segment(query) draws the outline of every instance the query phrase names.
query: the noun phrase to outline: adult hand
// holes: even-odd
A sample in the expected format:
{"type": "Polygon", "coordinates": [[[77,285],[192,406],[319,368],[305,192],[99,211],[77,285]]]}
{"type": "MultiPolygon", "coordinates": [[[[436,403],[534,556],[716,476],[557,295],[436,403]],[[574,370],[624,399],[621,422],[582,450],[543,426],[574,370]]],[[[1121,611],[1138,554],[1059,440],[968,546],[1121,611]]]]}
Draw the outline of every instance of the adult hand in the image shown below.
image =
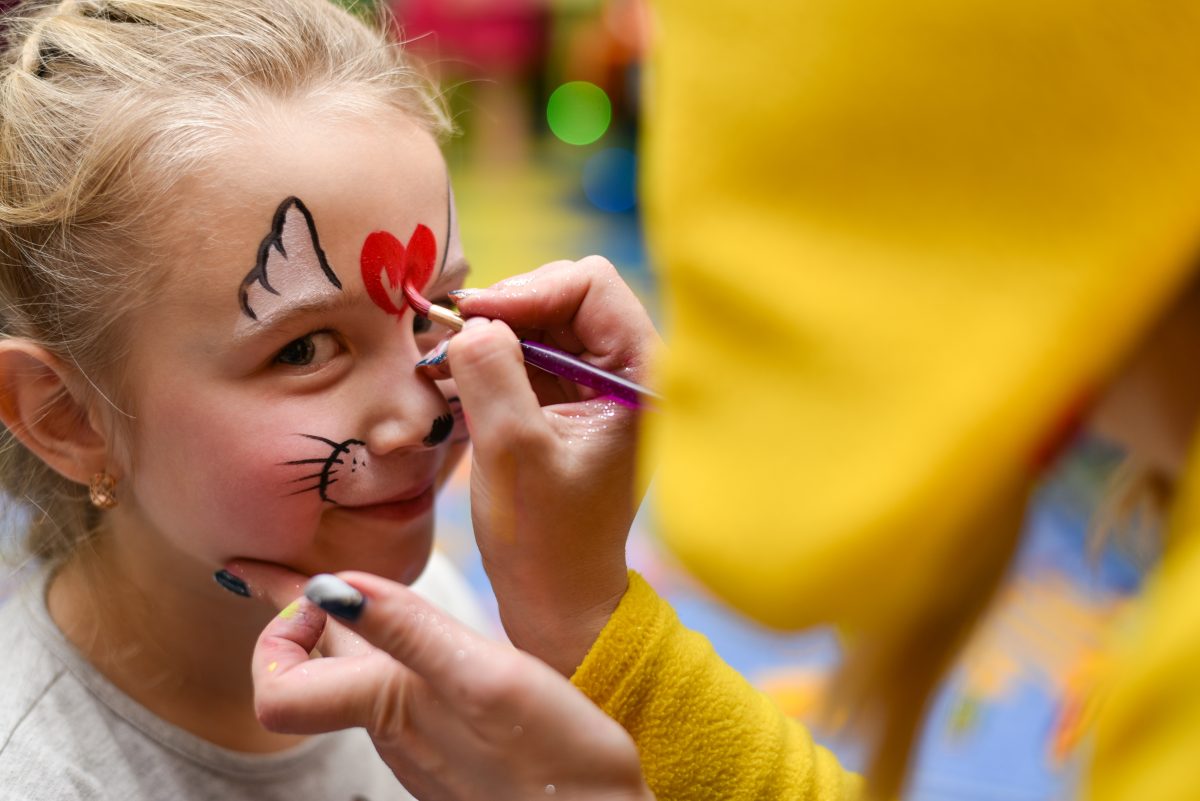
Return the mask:
{"type": "Polygon", "coordinates": [[[408,790],[423,801],[488,801],[553,797],[591,801],[646,801],[653,798],[642,777],[637,751],[629,735],[556,672],[527,654],[474,633],[402,585],[365,573],[338,574],[365,598],[356,619],[334,621],[308,599],[293,600],[302,576],[270,564],[239,562],[228,567],[258,594],[283,609],[261,634],[251,662],[259,721],[270,730],[301,735],[364,726],[381,756],[408,790]],[[309,656],[318,647],[322,656],[309,656]]]}
{"type": "Polygon", "coordinates": [[[471,498],[475,535],[498,602],[502,622],[512,642],[569,676],[578,666],[628,588],[624,545],[644,489],[634,485],[638,412],[571,382],[524,366],[517,336],[550,344],[633,381],[645,383],[648,362],[660,340],[642,305],[606,259],[592,257],[576,262],[556,262],[483,290],[467,290],[455,297],[469,324],[448,342],[448,360],[425,368],[435,377],[444,377],[452,367],[473,444],[471,498]]]}

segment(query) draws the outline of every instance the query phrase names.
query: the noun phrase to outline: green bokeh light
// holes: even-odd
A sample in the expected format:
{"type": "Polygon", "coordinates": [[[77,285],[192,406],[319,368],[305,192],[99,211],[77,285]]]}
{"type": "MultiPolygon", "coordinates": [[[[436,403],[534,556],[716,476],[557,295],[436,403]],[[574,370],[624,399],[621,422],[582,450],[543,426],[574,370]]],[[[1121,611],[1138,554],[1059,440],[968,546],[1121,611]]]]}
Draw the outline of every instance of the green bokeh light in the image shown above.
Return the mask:
{"type": "Polygon", "coordinates": [[[575,81],[561,85],[552,93],[547,105],[547,121],[553,133],[564,142],[575,145],[586,145],[596,141],[606,132],[611,121],[612,113],[611,102],[604,91],[592,83],[581,81],[575,81]]]}

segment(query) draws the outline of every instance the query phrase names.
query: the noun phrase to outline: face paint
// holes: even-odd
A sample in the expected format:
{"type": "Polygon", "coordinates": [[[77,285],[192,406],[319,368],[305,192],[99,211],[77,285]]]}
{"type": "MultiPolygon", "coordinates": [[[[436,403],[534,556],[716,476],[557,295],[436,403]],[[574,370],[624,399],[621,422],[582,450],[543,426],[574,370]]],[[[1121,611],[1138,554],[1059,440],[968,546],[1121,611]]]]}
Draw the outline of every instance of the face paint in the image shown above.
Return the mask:
{"type": "Polygon", "coordinates": [[[349,468],[349,473],[357,472],[358,467],[365,464],[365,459],[360,457],[358,448],[365,448],[365,442],[357,439],[348,439],[341,442],[337,442],[317,435],[301,434],[305,438],[326,444],[332,449],[328,455],[320,457],[287,461],[282,465],[311,465],[317,468],[319,472],[293,479],[290,483],[297,483],[305,481],[316,481],[312,485],[288,494],[296,495],[312,491],[316,491],[323,502],[338,503],[328,495],[328,488],[340,480],[334,477],[344,468],[349,468]],[[347,456],[350,460],[350,464],[346,465],[347,456]]]}
{"type": "Polygon", "coordinates": [[[447,265],[452,255],[457,260],[462,260],[463,254],[461,241],[458,231],[458,223],[454,191],[452,186],[448,185],[448,196],[446,246],[443,257],[438,269],[439,274],[444,273],[447,265]]]}
{"type": "Polygon", "coordinates": [[[445,441],[450,435],[454,427],[454,417],[449,414],[438,416],[433,422],[430,433],[423,439],[423,444],[428,447],[433,447],[445,441]]]}
{"type": "Polygon", "coordinates": [[[308,209],[298,198],[289,197],[276,209],[270,233],[261,241],[255,266],[243,279],[239,292],[239,301],[244,315],[252,321],[258,321],[265,313],[342,289],[341,282],[330,266],[320,243],[314,220],[308,209]]]}
{"type": "Polygon", "coordinates": [[[377,306],[389,314],[399,317],[408,309],[400,290],[406,282],[419,289],[423,288],[433,275],[437,253],[436,237],[426,225],[418,224],[406,246],[388,231],[371,232],[364,243],[360,258],[362,276],[368,295],[377,306]],[[384,281],[384,274],[388,277],[386,287],[384,281]]]}

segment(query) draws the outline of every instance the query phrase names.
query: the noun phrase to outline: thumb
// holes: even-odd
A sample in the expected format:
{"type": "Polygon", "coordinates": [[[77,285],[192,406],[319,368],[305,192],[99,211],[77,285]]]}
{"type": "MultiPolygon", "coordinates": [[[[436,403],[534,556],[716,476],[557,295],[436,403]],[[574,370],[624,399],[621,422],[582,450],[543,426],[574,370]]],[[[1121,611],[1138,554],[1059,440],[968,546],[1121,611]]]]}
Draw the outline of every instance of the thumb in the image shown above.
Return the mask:
{"type": "MultiPolygon", "coordinates": [[[[309,599],[318,601],[325,610],[345,621],[347,625],[408,670],[407,687],[411,692],[418,685],[442,697],[454,713],[467,715],[478,732],[502,739],[510,735],[514,721],[528,713],[529,692],[516,692],[514,688],[562,680],[552,669],[508,645],[486,639],[432,605],[405,586],[366,573],[346,572],[315,577],[306,590],[309,599]]],[[[420,710],[414,709],[405,713],[419,718],[420,710]]]]}

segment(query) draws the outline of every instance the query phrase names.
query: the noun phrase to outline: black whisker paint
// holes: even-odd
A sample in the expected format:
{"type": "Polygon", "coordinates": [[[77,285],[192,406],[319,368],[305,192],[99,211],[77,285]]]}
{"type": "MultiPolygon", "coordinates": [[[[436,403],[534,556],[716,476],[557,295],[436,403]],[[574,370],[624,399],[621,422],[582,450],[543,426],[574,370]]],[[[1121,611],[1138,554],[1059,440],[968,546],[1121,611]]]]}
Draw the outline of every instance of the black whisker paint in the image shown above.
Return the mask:
{"type": "Polygon", "coordinates": [[[323,472],[308,475],[298,478],[290,480],[288,483],[297,483],[308,480],[316,479],[320,479],[324,476],[330,475],[334,475],[338,472],[335,470],[328,473],[323,472]]]}
{"type": "Polygon", "coordinates": [[[297,495],[316,490],[322,501],[337,504],[336,500],[328,496],[328,488],[339,481],[334,476],[338,471],[335,466],[344,464],[344,460],[339,456],[350,453],[351,446],[365,446],[365,441],[352,438],[339,442],[318,435],[306,434],[297,434],[302,437],[329,445],[332,451],[327,457],[293,460],[282,463],[284,465],[321,465],[321,470],[316,473],[289,480],[289,484],[317,479],[314,485],[287,494],[288,496],[297,495]]]}
{"type": "Polygon", "coordinates": [[[454,427],[454,417],[450,414],[444,414],[434,420],[430,432],[423,440],[423,444],[428,447],[433,447],[445,441],[450,435],[454,427]]]}

